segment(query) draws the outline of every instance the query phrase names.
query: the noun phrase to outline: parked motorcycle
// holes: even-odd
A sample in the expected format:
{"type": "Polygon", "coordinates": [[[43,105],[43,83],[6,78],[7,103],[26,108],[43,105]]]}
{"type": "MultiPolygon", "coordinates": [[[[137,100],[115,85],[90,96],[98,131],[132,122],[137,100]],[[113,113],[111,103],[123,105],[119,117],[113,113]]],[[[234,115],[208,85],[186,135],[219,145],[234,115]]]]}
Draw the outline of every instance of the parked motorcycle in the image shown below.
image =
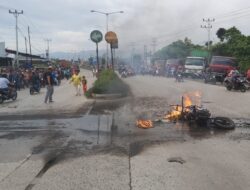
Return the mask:
{"type": "Polygon", "coordinates": [[[12,99],[14,102],[17,98],[17,92],[13,84],[12,84],[10,85],[9,86],[9,90],[7,91],[0,91],[0,103],[1,105],[4,101],[12,99]]]}
{"type": "Polygon", "coordinates": [[[204,83],[207,83],[216,84],[216,76],[214,74],[210,73],[205,73],[204,76],[204,83]]]}
{"type": "Polygon", "coordinates": [[[245,91],[249,88],[248,86],[248,82],[247,84],[246,78],[242,77],[236,77],[234,80],[236,81],[233,81],[233,78],[231,77],[226,77],[224,80],[225,88],[226,86],[227,90],[231,91],[232,89],[236,90],[240,90],[242,92],[247,92],[245,91]]]}

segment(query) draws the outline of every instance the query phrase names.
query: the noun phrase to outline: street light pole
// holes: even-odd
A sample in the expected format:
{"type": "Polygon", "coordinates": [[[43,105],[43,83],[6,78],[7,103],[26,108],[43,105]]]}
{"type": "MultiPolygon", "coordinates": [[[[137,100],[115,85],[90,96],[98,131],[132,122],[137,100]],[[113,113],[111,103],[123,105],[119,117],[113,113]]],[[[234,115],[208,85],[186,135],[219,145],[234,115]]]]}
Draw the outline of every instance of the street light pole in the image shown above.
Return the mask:
{"type": "Polygon", "coordinates": [[[49,51],[49,43],[53,40],[49,39],[44,39],[47,43],[47,53],[46,51],[47,55],[48,62],[50,62],[49,51]]]}
{"type": "MultiPolygon", "coordinates": [[[[108,25],[109,19],[109,15],[113,14],[124,13],[124,11],[109,12],[104,12],[93,10],[89,11],[93,13],[97,13],[101,14],[106,15],[106,32],[110,31],[109,30],[109,23],[108,25]]],[[[109,54],[109,50],[108,43],[106,45],[106,69],[108,66],[109,54]]]]}
{"type": "Polygon", "coordinates": [[[19,57],[18,42],[18,16],[21,14],[23,14],[23,10],[19,11],[16,10],[14,11],[9,10],[9,13],[14,15],[14,16],[16,20],[16,24],[15,28],[16,32],[16,64],[18,68],[19,66],[19,57]]]}
{"type": "MultiPolygon", "coordinates": [[[[109,54],[109,49],[107,41],[106,43],[106,70],[108,68],[109,54]]],[[[109,14],[106,13],[106,34],[109,30],[108,25],[109,18],[109,14]]]]}

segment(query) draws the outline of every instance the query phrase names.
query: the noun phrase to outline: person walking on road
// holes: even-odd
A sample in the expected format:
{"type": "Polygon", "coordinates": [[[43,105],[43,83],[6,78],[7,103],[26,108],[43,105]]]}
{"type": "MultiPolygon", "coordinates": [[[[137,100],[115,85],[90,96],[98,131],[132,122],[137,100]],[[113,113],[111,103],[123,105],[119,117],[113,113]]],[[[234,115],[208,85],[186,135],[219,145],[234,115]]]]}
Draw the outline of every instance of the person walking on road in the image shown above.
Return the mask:
{"type": "Polygon", "coordinates": [[[81,95],[80,90],[81,92],[81,85],[82,79],[80,75],[79,74],[79,70],[76,70],[74,74],[70,80],[70,83],[72,83],[72,81],[76,91],[76,96],[80,96],[81,95]]]}
{"type": "Polygon", "coordinates": [[[87,91],[87,81],[85,76],[82,76],[82,81],[83,93],[85,94],[87,91]]]}
{"type": "Polygon", "coordinates": [[[53,101],[52,97],[54,92],[54,83],[52,73],[52,68],[51,66],[47,69],[49,70],[45,73],[44,78],[47,88],[47,90],[45,98],[45,103],[47,103],[49,99],[49,104],[50,103],[54,102],[53,101]]]}

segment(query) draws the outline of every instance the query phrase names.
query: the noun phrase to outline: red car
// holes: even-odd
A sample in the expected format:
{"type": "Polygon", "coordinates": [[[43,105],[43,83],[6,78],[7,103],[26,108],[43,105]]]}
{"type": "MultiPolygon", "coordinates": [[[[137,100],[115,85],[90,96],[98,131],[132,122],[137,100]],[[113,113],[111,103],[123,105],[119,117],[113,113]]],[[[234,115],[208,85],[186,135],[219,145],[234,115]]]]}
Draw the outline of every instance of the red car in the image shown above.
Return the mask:
{"type": "Polygon", "coordinates": [[[217,81],[223,82],[224,79],[228,73],[232,70],[237,70],[238,68],[238,64],[235,58],[231,57],[219,56],[213,56],[209,65],[209,69],[213,74],[214,72],[217,81]]]}

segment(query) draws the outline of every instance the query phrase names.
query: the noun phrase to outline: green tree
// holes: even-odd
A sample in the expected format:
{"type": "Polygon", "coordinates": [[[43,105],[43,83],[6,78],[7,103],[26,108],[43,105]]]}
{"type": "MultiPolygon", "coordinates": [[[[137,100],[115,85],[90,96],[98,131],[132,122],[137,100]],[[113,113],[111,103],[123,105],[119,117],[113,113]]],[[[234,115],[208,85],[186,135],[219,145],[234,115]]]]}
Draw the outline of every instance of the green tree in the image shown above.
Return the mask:
{"type": "Polygon", "coordinates": [[[169,45],[164,47],[155,53],[153,56],[154,59],[162,59],[164,60],[174,58],[184,58],[189,55],[191,51],[192,43],[190,39],[185,38],[185,40],[184,41],[180,40],[174,42],[169,45]]]}
{"type": "Polygon", "coordinates": [[[213,45],[212,50],[213,55],[230,56],[236,57],[238,59],[240,66],[241,70],[245,70],[249,68],[250,68],[250,36],[246,36],[241,33],[236,27],[232,27],[222,32],[221,27],[217,32],[217,36],[222,41],[218,43],[213,45]]]}
{"type": "Polygon", "coordinates": [[[223,42],[225,38],[226,30],[225,28],[219,28],[217,32],[216,33],[217,37],[219,38],[221,42],[223,42]]]}

